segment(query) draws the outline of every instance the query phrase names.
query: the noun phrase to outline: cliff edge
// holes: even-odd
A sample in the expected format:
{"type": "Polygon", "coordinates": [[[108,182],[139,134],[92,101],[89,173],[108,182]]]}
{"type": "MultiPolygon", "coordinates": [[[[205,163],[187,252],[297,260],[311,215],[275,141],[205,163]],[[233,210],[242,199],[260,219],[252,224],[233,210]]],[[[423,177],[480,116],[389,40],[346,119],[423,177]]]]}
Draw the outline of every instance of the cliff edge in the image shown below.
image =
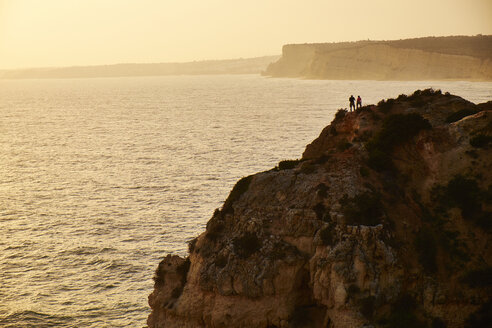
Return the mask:
{"type": "Polygon", "coordinates": [[[282,50],[282,57],[277,61],[269,65],[263,74],[275,77],[294,77],[316,79],[374,80],[473,80],[492,81],[492,36],[478,36],[431,37],[390,41],[366,41],[337,43],[297,44],[285,45],[282,50]]]}
{"type": "Polygon", "coordinates": [[[431,90],[419,91],[409,96],[404,95],[350,112],[339,110],[335,118],[307,148],[300,160],[282,161],[274,169],[246,177],[238,181],[221,209],[216,210],[203,233],[189,243],[189,256],[185,258],[169,255],[159,264],[155,276],[155,287],[148,300],[152,311],[148,319],[148,327],[431,327],[486,327],[491,323],[492,267],[491,237],[492,209],[492,102],[476,105],[459,97],[431,90]]]}

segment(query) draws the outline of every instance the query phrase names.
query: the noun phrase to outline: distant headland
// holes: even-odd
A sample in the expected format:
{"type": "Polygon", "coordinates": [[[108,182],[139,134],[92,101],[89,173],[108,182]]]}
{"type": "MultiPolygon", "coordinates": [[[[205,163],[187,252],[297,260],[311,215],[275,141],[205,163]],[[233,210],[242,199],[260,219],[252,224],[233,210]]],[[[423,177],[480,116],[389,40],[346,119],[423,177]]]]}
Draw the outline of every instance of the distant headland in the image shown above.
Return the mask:
{"type": "Polygon", "coordinates": [[[280,56],[265,56],[261,57],[232,59],[222,60],[209,60],[178,63],[131,63],[108,65],[84,66],[37,68],[10,70],[0,70],[0,79],[35,79],[58,78],[80,78],[113,77],[148,76],[180,75],[221,74],[258,74],[266,68],[271,63],[279,59],[280,56]]]}
{"type": "Polygon", "coordinates": [[[284,45],[282,52],[282,56],[277,62],[270,64],[263,74],[267,76],[278,77],[289,77],[315,79],[374,80],[455,80],[492,81],[492,35],[429,37],[388,41],[367,41],[332,43],[296,44],[284,45]]]}

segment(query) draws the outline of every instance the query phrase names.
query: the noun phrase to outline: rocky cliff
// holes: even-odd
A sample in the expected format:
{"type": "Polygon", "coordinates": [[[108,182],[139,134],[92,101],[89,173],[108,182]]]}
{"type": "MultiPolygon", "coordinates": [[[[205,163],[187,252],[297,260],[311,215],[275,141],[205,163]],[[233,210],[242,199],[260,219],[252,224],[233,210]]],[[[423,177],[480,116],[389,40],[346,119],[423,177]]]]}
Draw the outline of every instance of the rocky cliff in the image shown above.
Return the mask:
{"type": "Polygon", "coordinates": [[[282,56],[277,62],[270,64],[264,74],[276,77],[297,77],[317,79],[394,80],[444,80],[455,79],[492,81],[492,36],[477,36],[475,37],[449,37],[412,39],[393,41],[364,41],[348,43],[307,44],[289,45],[284,46],[282,56]]]}
{"type": "Polygon", "coordinates": [[[364,107],[354,112],[338,111],[335,118],[307,148],[300,160],[284,161],[271,170],[246,177],[238,181],[221,209],[216,210],[203,233],[189,243],[189,257],[167,255],[156,270],[154,292],[148,297],[152,312],[148,319],[148,327],[485,327],[491,323],[492,261],[491,243],[492,203],[492,102],[476,105],[458,97],[431,90],[424,90],[364,107]]]}

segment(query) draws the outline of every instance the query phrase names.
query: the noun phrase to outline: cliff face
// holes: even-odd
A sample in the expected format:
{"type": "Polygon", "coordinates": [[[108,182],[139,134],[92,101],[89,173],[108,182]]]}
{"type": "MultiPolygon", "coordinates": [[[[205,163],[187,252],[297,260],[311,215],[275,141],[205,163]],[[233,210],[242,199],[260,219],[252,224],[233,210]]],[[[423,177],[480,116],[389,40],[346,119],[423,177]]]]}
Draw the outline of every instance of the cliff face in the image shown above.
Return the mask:
{"type": "Polygon", "coordinates": [[[476,37],[446,38],[429,38],[394,41],[365,41],[350,43],[320,44],[288,45],[284,46],[282,56],[277,62],[270,64],[264,74],[276,77],[300,77],[318,79],[355,79],[394,80],[443,80],[450,79],[481,80],[492,81],[492,36],[478,36],[476,37]]]}
{"type": "Polygon", "coordinates": [[[490,323],[492,258],[491,243],[491,188],[492,103],[476,105],[458,97],[426,90],[367,106],[350,113],[340,110],[333,121],[306,149],[301,160],[280,162],[277,168],[241,179],[232,190],[222,209],[216,210],[203,233],[190,243],[190,254],[186,259],[169,255],[160,263],[155,275],[155,289],[148,298],[152,311],[148,319],[148,327],[461,327],[482,327],[490,323]]]}

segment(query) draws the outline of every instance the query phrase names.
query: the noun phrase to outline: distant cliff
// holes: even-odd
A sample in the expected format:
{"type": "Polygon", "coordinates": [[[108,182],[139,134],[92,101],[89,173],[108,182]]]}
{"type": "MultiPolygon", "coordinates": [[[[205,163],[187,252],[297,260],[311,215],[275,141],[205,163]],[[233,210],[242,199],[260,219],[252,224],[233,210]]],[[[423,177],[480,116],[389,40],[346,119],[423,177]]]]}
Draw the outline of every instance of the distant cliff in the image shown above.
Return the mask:
{"type": "Polygon", "coordinates": [[[308,146],[300,160],[282,161],[274,169],[246,177],[237,182],[221,209],[216,210],[203,233],[189,243],[189,257],[167,255],[156,270],[154,292],[148,297],[152,312],[148,319],[148,327],[318,327],[341,328],[368,327],[485,327],[492,322],[492,254],[490,250],[492,239],[492,102],[476,105],[458,97],[431,90],[424,90],[364,107],[354,112],[338,111],[333,122],[308,146]]]}
{"type": "Polygon", "coordinates": [[[7,79],[51,78],[81,78],[104,77],[145,76],[178,75],[221,74],[258,74],[266,68],[271,63],[277,60],[280,56],[264,56],[264,57],[233,59],[227,60],[212,60],[181,63],[163,63],[141,64],[124,64],[89,66],[84,66],[44,68],[36,68],[0,71],[0,78],[7,79]]]}
{"type": "Polygon", "coordinates": [[[492,36],[477,36],[471,37],[459,36],[454,37],[432,37],[392,41],[368,41],[316,44],[301,44],[285,45],[282,52],[282,56],[277,62],[270,64],[262,74],[275,77],[293,77],[317,79],[414,80],[448,80],[452,79],[492,81],[492,36]]]}

